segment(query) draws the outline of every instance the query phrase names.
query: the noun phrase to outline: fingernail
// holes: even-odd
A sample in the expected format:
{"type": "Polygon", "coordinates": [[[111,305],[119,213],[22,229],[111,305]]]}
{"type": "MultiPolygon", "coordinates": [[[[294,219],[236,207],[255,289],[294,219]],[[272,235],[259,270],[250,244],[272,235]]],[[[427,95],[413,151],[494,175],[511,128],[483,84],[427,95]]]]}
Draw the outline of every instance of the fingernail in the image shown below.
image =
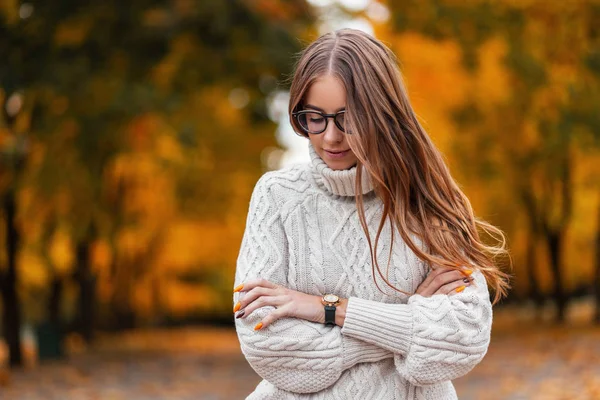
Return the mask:
{"type": "Polygon", "coordinates": [[[456,291],[456,292],[460,293],[461,292],[465,289],[465,286],[461,286],[457,288],[456,291]]]}
{"type": "Polygon", "coordinates": [[[466,270],[462,270],[464,271],[462,272],[468,276],[471,275],[473,271],[468,269],[464,269],[466,270]]]}
{"type": "Polygon", "coordinates": [[[470,283],[470,278],[465,277],[464,279],[463,277],[463,282],[468,283],[470,283]]]}
{"type": "Polygon", "coordinates": [[[241,291],[243,289],[244,285],[243,284],[239,284],[241,285],[236,286],[233,291],[234,293],[237,292],[241,291]]]}
{"type": "Polygon", "coordinates": [[[234,313],[240,310],[241,306],[241,303],[239,302],[237,302],[233,310],[234,313]]]}
{"type": "Polygon", "coordinates": [[[244,316],[245,312],[245,310],[240,311],[238,314],[236,314],[235,318],[238,319],[244,316]]]}
{"type": "Polygon", "coordinates": [[[260,330],[262,328],[263,324],[262,322],[259,322],[254,328],[255,331],[260,330]]]}

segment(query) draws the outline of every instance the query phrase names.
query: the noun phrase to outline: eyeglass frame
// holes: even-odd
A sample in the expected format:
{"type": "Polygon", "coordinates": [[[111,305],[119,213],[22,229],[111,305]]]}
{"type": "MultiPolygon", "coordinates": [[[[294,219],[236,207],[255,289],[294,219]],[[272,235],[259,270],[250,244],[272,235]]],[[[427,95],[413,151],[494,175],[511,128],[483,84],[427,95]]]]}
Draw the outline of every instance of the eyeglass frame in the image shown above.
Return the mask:
{"type": "Polygon", "coordinates": [[[339,114],[343,114],[347,111],[344,109],[332,114],[327,114],[321,111],[317,110],[303,110],[292,112],[292,115],[295,119],[297,123],[304,132],[308,134],[321,134],[327,130],[328,124],[328,120],[331,118],[338,129],[342,132],[347,133],[344,127],[340,126],[336,118],[339,114]],[[300,115],[308,114],[311,113],[315,113],[325,118],[325,126],[322,131],[318,132],[311,132],[304,128],[298,119],[300,115]]]}

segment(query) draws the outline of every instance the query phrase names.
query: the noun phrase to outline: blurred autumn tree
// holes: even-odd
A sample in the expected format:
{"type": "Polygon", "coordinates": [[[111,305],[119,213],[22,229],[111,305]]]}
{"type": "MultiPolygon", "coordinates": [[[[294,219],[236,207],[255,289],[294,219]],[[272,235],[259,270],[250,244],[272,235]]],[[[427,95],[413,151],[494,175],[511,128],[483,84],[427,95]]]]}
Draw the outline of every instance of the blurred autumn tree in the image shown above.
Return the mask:
{"type": "MultiPolygon", "coordinates": [[[[425,57],[408,49],[424,52],[427,47],[410,46],[409,41],[425,43],[413,34],[438,42],[437,57],[452,56],[459,50],[461,70],[452,70],[454,58],[437,58],[430,63],[435,69],[427,71],[432,82],[425,87],[444,92],[436,95],[439,102],[447,101],[444,111],[451,115],[453,160],[468,182],[485,187],[486,210],[494,210],[494,221],[510,233],[513,250],[526,252],[525,257],[519,259],[525,266],[527,279],[517,279],[517,286],[529,282],[529,295],[539,303],[543,301],[544,290],[541,286],[541,277],[547,275],[540,264],[550,266],[552,294],[557,306],[556,320],[564,320],[569,293],[567,282],[571,282],[571,293],[581,286],[585,292],[591,290],[594,234],[587,229],[598,206],[592,207],[592,201],[599,201],[600,93],[600,2],[591,0],[574,2],[457,1],[447,0],[388,0],[392,19],[379,35],[396,43],[401,59],[410,65],[412,58],[425,57]],[[440,86],[434,75],[451,76],[440,86]],[[575,220],[584,222],[573,227],[575,220]]],[[[596,288],[598,315],[600,319],[600,255],[596,249],[596,288]]]]}
{"type": "Polygon", "coordinates": [[[3,296],[3,331],[11,352],[11,365],[19,364],[19,293],[31,303],[29,320],[57,320],[61,310],[76,316],[77,329],[90,340],[99,299],[102,320],[121,327],[133,326],[136,320],[156,321],[192,312],[217,313],[230,307],[217,300],[224,293],[228,293],[251,187],[261,173],[260,154],[265,147],[275,145],[273,122],[268,119],[267,98],[277,87],[277,80],[292,69],[293,55],[301,49],[298,39],[310,32],[314,17],[304,1],[185,0],[124,2],[115,0],[83,4],[76,0],[5,2],[0,5],[0,84],[4,109],[15,95],[22,104],[18,111],[6,113],[0,125],[0,146],[5,154],[12,154],[24,142],[23,162],[3,165],[0,195],[7,200],[2,217],[8,226],[3,234],[8,244],[0,259],[0,279],[3,296]],[[39,298],[48,299],[40,307],[39,298]]]}

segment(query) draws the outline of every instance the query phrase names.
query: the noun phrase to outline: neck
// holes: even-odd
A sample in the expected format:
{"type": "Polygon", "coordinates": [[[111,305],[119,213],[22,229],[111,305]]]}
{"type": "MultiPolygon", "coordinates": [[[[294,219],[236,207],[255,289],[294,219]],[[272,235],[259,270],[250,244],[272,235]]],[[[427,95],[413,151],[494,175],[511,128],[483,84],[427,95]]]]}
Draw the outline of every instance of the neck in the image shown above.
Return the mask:
{"type": "MultiPolygon", "coordinates": [[[[340,196],[356,196],[355,188],[357,171],[356,166],[346,170],[333,170],[323,161],[309,141],[309,149],[312,167],[312,173],[318,185],[329,193],[340,196]]],[[[362,194],[367,194],[373,190],[373,186],[367,172],[363,168],[362,175],[362,194]]]]}

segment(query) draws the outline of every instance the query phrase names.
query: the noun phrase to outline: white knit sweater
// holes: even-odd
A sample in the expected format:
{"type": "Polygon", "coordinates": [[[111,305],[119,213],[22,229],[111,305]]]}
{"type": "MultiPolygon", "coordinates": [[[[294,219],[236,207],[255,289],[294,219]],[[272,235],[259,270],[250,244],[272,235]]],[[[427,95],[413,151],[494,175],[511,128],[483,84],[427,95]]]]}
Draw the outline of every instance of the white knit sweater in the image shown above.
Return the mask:
{"type": "MultiPolygon", "coordinates": [[[[354,195],[356,168],[340,171],[329,169],[309,144],[312,163],[266,173],[257,183],[251,199],[246,228],[237,263],[235,285],[259,277],[301,292],[317,295],[332,293],[349,299],[344,327],[332,327],[295,318],[284,318],[259,331],[252,329],[274,307],[262,307],[247,317],[235,320],[242,352],[254,370],[264,379],[246,399],[383,399],[428,399],[457,399],[451,380],[466,374],[484,357],[489,344],[492,319],[492,309],[485,279],[479,271],[474,272],[475,283],[461,293],[428,297],[398,295],[379,278],[378,284],[387,294],[379,292],[373,280],[369,248],[358,218],[354,195]]],[[[398,288],[413,294],[428,272],[425,266],[396,234],[388,279],[398,288]]],[[[382,210],[382,203],[373,193],[369,180],[365,178],[365,211],[371,234],[374,240],[382,210]]],[[[378,255],[384,274],[388,259],[391,231],[388,223],[382,233],[378,255]]],[[[241,294],[235,293],[234,304],[241,294]]]]}

